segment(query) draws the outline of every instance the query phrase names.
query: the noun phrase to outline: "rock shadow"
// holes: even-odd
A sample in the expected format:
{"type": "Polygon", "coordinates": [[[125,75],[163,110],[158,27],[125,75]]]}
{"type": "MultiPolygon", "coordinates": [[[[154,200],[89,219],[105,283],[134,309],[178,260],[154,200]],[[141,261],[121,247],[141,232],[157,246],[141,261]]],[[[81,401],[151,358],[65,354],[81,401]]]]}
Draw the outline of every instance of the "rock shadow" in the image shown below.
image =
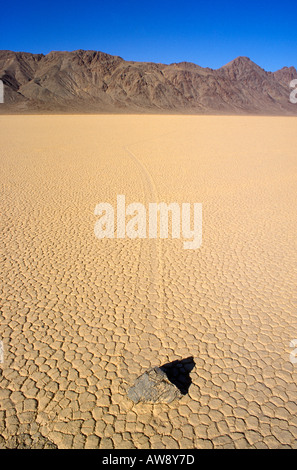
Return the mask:
{"type": "Polygon", "coordinates": [[[181,360],[176,360],[165,364],[159,367],[164,372],[165,372],[170,382],[174,384],[180,391],[184,395],[186,395],[192,382],[190,375],[190,373],[195,366],[195,363],[193,357],[189,357],[181,360]]]}

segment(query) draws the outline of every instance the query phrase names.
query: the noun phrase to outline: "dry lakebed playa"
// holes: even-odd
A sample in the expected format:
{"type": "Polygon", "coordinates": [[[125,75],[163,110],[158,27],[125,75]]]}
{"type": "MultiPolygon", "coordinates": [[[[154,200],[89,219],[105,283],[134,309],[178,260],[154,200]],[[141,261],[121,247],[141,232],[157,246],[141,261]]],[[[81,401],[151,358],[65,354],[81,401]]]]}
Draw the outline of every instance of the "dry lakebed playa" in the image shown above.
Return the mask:
{"type": "Polygon", "coordinates": [[[297,117],[232,116],[114,115],[1,115],[0,120],[1,209],[0,402],[0,447],[133,449],[254,448],[297,448],[297,366],[294,349],[297,345],[296,288],[296,141],[297,117]],[[115,207],[117,195],[125,195],[126,203],[139,202],[146,207],[153,202],[201,203],[203,208],[202,245],[197,249],[184,249],[182,239],[140,238],[96,238],[94,229],[98,216],[94,214],[95,206],[103,201],[115,207]],[[168,403],[134,403],[126,392],[147,369],[171,364],[188,372],[189,384],[182,396],[168,403]]]}

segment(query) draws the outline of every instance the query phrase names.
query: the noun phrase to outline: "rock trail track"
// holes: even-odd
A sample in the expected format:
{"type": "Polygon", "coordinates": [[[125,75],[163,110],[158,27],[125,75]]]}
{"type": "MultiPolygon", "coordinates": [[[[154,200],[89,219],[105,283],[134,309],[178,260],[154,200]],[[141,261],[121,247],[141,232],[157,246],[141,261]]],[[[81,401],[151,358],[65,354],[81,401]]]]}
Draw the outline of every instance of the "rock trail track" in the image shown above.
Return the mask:
{"type": "Polygon", "coordinates": [[[0,447],[67,448],[277,448],[296,447],[297,429],[297,366],[290,361],[291,341],[297,337],[296,300],[296,118],[215,116],[65,116],[52,116],[1,116],[1,172],[0,201],[2,240],[0,251],[1,280],[0,333],[4,354],[0,369],[0,447]],[[98,239],[94,236],[94,207],[101,201],[116,205],[116,194],[126,194],[126,202],[203,202],[203,242],[200,250],[183,250],[182,240],[98,239]],[[145,369],[191,356],[195,362],[188,394],[168,405],[133,404],[126,396],[127,389],[145,369]]]}
{"type": "MultiPolygon", "coordinates": [[[[149,244],[152,251],[150,258],[152,265],[152,271],[151,290],[152,297],[155,297],[153,305],[152,309],[156,312],[161,311],[161,316],[164,308],[164,296],[163,275],[162,252],[160,240],[158,237],[149,244]]],[[[127,146],[125,149],[131,157],[140,171],[143,187],[144,195],[144,199],[146,202],[146,209],[148,209],[149,202],[154,202],[159,203],[157,188],[150,174],[147,169],[130,149],[127,146]]],[[[157,324],[155,324],[156,336],[158,336],[158,331],[162,330],[162,317],[160,317],[160,313],[157,313],[157,324]]],[[[143,246],[147,241],[145,238],[142,242],[139,254],[139,269],[141,262],[141,255],[143,246]]],[[[135,285],[135,294],[138,285],[138,281],[135,285]]]]}

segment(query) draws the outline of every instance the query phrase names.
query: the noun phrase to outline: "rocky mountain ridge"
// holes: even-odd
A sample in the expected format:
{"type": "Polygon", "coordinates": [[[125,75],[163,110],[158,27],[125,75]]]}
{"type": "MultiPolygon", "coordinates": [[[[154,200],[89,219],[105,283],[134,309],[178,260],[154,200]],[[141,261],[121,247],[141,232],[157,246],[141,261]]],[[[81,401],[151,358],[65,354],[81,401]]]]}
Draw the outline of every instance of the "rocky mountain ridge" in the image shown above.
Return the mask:
{"type": "Polygon", "coordinates": [[[218,69],[204,68],[192,63],[184,62],[167,65],[158,63],[126,61],[120,57],[97,51],[89,51],[79,50],[71,52],[53,51],[46,55],[1,50],[0,55],[0,78],[4,84],[5,103],[0,105],[0,112],[77,112],[90,113],[94,112],[177,113],[194,113],[258,114],[297,115],[297,105],[290,103],[290,81],[297,77],[297,70],[293,67],[285,67],[273,73],[266,71],[246,57],[239,57],[218,69]]]}

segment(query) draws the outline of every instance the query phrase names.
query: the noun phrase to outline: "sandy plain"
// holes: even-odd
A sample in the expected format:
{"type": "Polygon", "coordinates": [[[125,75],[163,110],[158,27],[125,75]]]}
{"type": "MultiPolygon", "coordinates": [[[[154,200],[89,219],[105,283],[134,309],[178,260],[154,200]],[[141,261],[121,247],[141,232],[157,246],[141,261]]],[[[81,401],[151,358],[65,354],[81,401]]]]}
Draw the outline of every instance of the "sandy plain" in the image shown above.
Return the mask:
{"type": "Polygon", "coordinates": [[[276,117],[188,116],[1,116],[1,292],[0,337],[4,350],[4,359],[0,366],[0,447],[119,448],[272,448],[297,447],[297,364],[290,362],[290,342],[297,337],[296,298],[296,118],[276,117]],[[203,202],[203,244],[199,250],[184,250],[181,240],[97,239],[94,235],[94,208],[100,201],[115,204],[116,194],[125,194],[128,202],[203,202]],[[192,383],[187,394],[178,401],[163,405],[133,404],[126,396],[127,389],[146,368],[193,356],[195,366],[190,374],[192,383]]]}

